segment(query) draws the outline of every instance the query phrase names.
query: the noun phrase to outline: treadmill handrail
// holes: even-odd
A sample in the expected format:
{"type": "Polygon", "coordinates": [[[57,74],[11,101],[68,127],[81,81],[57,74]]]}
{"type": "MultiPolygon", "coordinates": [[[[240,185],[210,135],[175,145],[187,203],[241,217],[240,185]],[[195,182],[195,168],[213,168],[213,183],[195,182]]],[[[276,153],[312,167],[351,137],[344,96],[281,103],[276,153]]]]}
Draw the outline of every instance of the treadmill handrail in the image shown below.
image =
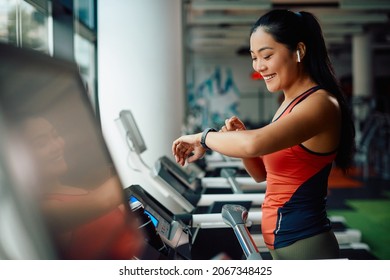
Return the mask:
{"type": "Polygon", "coordinates": [[[234,169],[228,168],[222,168],[220,173],[221,177],[223,177],[227,179],[233,192],[236,193],[243,193],[243,192],[239,184],[235,178],[235,176],[234,176],[236,172],[234,169]]]}
{"type": "Polygon", "coordinates": [[[261,260],[262,258],[253,239],[252,238],[245,224],[248,216],[248,212],[244,206],[238,205],[227,204],[222,207],[222,217],[226,224],[232,227],[237,238],[240,244],[247,259],[253,260],[258,259],[256,260],[261,260]]]}

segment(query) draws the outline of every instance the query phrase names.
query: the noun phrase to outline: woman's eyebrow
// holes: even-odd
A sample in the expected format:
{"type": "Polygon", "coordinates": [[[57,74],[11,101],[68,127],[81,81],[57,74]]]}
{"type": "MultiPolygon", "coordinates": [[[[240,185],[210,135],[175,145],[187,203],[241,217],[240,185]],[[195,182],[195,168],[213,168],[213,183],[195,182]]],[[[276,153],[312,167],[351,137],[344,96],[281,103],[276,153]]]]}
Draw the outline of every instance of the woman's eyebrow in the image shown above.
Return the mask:
{"type": "MultiPolygon", "coordinates": [[[[265,50],[270,49],[272,50],[274,48],[270,47],[266,46],[267,47],[263,47],[257,50],[257,53],[259,53],[265,50]]],[[[254,51],[250,50],[251,53],[254,53],[254,51]]]]}

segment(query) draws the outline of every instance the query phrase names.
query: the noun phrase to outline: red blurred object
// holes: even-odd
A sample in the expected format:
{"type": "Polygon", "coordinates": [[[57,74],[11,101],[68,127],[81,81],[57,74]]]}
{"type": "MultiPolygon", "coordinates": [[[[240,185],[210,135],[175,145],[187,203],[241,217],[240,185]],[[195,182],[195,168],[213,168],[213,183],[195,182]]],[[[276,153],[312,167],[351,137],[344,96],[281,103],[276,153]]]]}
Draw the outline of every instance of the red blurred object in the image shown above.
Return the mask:
{"type": "Polygon", "coordinates": [[[263,76],[259,73],[255,71],[254,70],[251,74],[251,79],[256,80],[262,80],[263,78],[263,76]]]}

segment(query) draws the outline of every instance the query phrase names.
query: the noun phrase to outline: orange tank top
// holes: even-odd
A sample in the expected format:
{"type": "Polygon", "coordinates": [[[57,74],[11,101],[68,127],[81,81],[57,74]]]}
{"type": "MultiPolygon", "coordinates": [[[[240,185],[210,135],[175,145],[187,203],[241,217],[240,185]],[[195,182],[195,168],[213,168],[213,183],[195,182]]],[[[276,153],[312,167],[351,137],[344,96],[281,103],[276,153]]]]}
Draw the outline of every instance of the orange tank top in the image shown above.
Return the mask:
{"type": "MultiPolygon", "coordinates": [[[[271,249],[275,249],[287,246],[298,240],[312,236],[329,230],[331,226],[326,211],[327,183],[333,160],[334,160],[337,152],[325,153],[317,153],[310,150],[301,144],[269,154],[263,156],[263,160],[267,175],[267,186],[265,198],[262,208],[262,233],[267,247],[271,249]]],[[[312,94],[317,91],[320,87],[316,86],[303,93],[294,99],[283,112],[275,121],[284,117],[291,112],[296,105],[312,94]]]]}

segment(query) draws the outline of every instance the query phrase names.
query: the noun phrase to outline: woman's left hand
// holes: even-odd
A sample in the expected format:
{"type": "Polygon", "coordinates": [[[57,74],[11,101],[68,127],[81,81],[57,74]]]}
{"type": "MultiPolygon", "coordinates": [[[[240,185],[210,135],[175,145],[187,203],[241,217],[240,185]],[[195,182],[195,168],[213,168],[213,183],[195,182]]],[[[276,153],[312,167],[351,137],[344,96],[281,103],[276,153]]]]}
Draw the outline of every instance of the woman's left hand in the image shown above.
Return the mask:
{"type": "Polygon", "coordinates": [[[187,159],[188,163],[190,163],[195,161],[203,157],[206,151],[206,149],[201,146],[200,141],[202,133],[197,133],[199,134],[187,135],[183,136],[177,139],[173,143],[172,148],[172,152],[175,157],[176,162],[183,166],[187,159]]]}

